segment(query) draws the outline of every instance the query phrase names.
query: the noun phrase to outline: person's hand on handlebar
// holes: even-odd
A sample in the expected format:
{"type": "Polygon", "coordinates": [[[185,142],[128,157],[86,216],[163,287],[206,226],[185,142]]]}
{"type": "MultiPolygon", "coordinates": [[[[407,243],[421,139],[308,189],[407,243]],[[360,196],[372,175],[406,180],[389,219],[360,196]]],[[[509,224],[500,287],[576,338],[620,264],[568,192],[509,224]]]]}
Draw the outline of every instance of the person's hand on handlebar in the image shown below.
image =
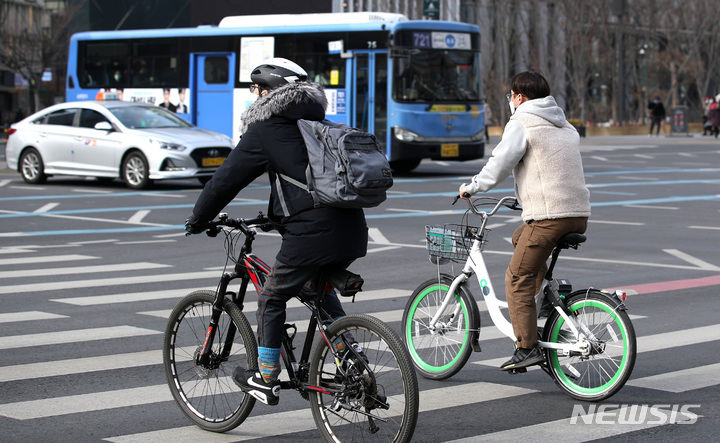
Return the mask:
{"type": "Polygon", "coordinates": [[[208,223],[198,220],[196,216],[193,213],[186,221],[184,227],[187,235],[200,234],[208,228],[208,223]]]}
{"type": "Polygon", "coordinates": [[[466,192],[466,185],[464,184],[462,184],[459,189],[459,193],[458,195],[463,199],[468,200],[471,196],[470,194],[466,192]]]}

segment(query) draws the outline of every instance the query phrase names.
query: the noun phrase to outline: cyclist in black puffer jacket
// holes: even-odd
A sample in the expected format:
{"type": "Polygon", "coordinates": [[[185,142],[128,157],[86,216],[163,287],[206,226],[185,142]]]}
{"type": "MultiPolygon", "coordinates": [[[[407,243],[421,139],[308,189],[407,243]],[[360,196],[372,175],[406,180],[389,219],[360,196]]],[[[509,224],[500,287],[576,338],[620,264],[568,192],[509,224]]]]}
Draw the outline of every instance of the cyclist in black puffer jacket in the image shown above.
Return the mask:
{"type": "MultiPolygon", "coordinates": [[[[368,237],[363,209],[315,208],[310,193],[279,178],[278,172],[304,183],[308,160],[306,147],[297,125],[297,119],[324,120],[327,100],[321,85],[307,81],[307,74],[300,66],[286,59],[274,58],[265,61],[251,72],[252,89],[259,97],[242,116],[243,128],[241,140],[205,186],[186,224],[187,232],[198,233],[244,188],[265,172],[269,174],[271,190],[268,212],[270,218],[280,225],[283,241],[271,273],[258,299],[258,368],[237,368],[233,378],[242,389],[266,404],[277,404],[279,391],[280,349],[287,301],[304,290],[312,292],[314,279],[321,268],[329,266],[344,269],[354,260],[366,254],[368,237]]],[[[343,316],[344,312],[334,291],[327,291],[323,308],[335,318],[343,316]]]]}

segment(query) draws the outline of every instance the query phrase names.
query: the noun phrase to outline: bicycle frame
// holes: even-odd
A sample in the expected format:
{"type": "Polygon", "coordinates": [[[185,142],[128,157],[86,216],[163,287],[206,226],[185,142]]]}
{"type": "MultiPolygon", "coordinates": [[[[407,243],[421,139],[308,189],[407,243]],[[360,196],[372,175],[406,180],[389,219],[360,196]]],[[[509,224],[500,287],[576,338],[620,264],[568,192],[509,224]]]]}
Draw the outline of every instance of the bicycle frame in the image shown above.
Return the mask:
{"type": "MultiPolygon", "coordinates": [[[[482,218],[482,224],[475,237],[467,260],[460,274],[454,278],[452,283],[446,294],[440,307],[430,322],[429,327],[434,329],[450,303],[453,295],[459,286],[468,282],[472,275],[476,274],[491,319],[497,328],[506,336],[515,341],[516,339],[511,322],[504,315],[500,309],[509,307],[507,303],[496,296],[482,252],[482,241],[486,228],[487,220],[499,210],[507,201],[515,199],[511,197],[503,197],[490,212],[477,211],[473,204],[469,202],[471,211],[482,218]]],[[[557,302],[553,303],[554,307],[562,317],[578,340],[574,343],[553,343],[541,341],[537,344],[542,348],[549,348],[558,350],[564,353],[575,352],[586,355],[591,352],[590,345],[586,337],[593,339],[593,334],[586,326],[577,322],[568,313],[560,298],[557,281],[553,280],[548,280],[546,275],[539,292],[535,295],[536,305],[540,306],[548,289],[557,302]]],[[[460,313],[461,307],[457,306],[451,317],[456,318],[460,313]]]]}
{"type": "MultiPolygon", "coordinates": [[[[196,359],[199,364],[208,366],[216,330],[226,294],[243,311],[246,292],[251,281],[259,294],[272,268],[252,253],[252,245],[256,233],[243,222],[238,226],[245,236],[245,240],[241,249],[233,272],[222,275],[216,292],[213,311],[202,351],[196,359]],[[230,282],[239,278],[241,280],[238,294],[227,291],[230,282]]],[[[326,323],[332,322],[330,316],[322,310],[324,292],[318,288],[325,288],[325,279],[322,273],[317,277],[317,289],[314,301],[299,299],[311,312],[311,316],[303,346],[300,362],[297,361],[293,352],[292,340],[295,334],[288,335],[287,330],[290,325],[286,325],[281,346],[281,356],[290,381],[281,381],[281,389],[296,389],[302,391],[311,390],[330,395],[341,392],[343,389],[331,390],[309,384],[305,380],[307,376],[308,364],[316,330],[333,353],[338,368],[342,370],[337,352],[325,333],[326,323]],[[327,321],[318,321],[323,318],[327,321]]],[[[220,360],[226,359],[231,352],[235,331],[231,323],[220,360]]],[[[369,375],[373,377],[373,372],[365,362],[359,359],[369,375]]],[[[358,354],[347,342],[344,347],[358,358],[358,354]]]]}

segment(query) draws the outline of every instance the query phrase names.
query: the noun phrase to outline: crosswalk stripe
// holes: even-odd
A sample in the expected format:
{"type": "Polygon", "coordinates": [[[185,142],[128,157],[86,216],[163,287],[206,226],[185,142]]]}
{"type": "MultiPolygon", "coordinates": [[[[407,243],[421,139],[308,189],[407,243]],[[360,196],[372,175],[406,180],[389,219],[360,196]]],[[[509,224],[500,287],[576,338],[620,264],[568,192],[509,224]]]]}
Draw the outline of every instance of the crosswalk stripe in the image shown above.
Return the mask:
{"type": "MultiPolygon", "coordinates": [[[[158,300],[172,298],[181,298],[193,291],[190,291],[181,289],[177,290],[172,290],[152,291],[129,293],[82,297],[74,297],[68,298],[50,299],[50,301],[80,306],[108,305],[108,304],[158,300]]],[[[214,287],[207,287],[205,288],[198,288],[195,290],[214,290],[214,287]]]]}
{"type": "Polygon", "coordinates": [[[9,271],[0,271],[0,278],[17,278],[30,277],[37,278],[38,275],[47,276],[65,275],[91,273],[108,272],[115,272],[139,270],[154,269],[172,267],[172,265],[168,265],[143,262],[131,263],[109,265],[83,266],[74,267],[52,268],[32,269],[9,271]]]}
{"type": "MultiPolygon", "coordinates": [[[[243,441],[266,437],[275,437],[283,435],[317,429],[309,409],[302,409],[278,413],[271,413],[250,417],[236,429],[224,434],[210,434],[197,427],[193,426],[112,437],[104,440],[115,443],[158,442],[173,441],[173,443],[190,443],[200,441],[210,441],[214,443],[243,441]],[[267,426],[270,421],[277,423],[283,423],[283,427],[267,426]]],[[[440,409],[513,397],[538,392],[533,390],[483,382],[475,382],[466,384],[420,391],[420,412],[426,412],[440,409]]]]}
{"type": "MultiPolygon", "coordinates": [[[[367,313],[364,314],[373,316],[386,323],[397,322],[401,321],[403,312],[403,310],[394,310],[390,311],[386,311],[367,313]]],[[[138,312],[138,314],[167,319],[172,311],[170,310],[159,310],[157,311],[150,311],[138,312]]],[[[309,324],[309,319],[295,320],[287,319],[287,323],[296,325],[298,331],[302,332],[307,331],[309,324]]],[[[256,325],[254,308],[251,313],[245,312],[245,316],[252,327],[256,325]]]]}
{"type": "Polygon", "coordinates": [[[0,259],[0,265],[4,266],[7,265],[33,264],[42,263],[61,262],[65,262],[94,259],[99,259],[100,257],[72,254],[67,255],[45,256],[21,257],[17,257],[10,259],[0,259]]]}
{"type": "Polygon", "coordinates": [[[13,381],[93,372],[97,371],[122,369],[134,367],[138,367],[162,363],[162,350],[144,351],[122,354],[114,354],[105,356],[80,358],[38,363],[26,363],[21,365],[7,366],[0,367],[0,382],[13,381]]]}
{"type": "Polygon", "coordinates": [[[35,419],[77,413],[89,412],[114,408],[134,406],[173,400],[167,385],[151,386],[93,393],[51,398],[47,399],[18,402],[0,405],[0,416],[21,420],[35,419]]]}
{"type": "MultiPolygon", "coordinates": [[[[563,419],[521,427],[515,427],[502,431],[484,434],[477,436],[447,441],[446,443],[504,442],[511,441],[531,441],[535,443],[556,443],[560,436],[571,436],[572,442],[585,442],[620,435],[639,430],[652,428],[666,423],[651,420],[645,423],[631,424],[626,424],[611,426],[585,425],[580,417],[577,424],[571,424],[570,418],[563,419]]],[[[622,408],[620,413],[623,417],[625,413],[622,408]]]]}
{"type": "Polygon", "coordinates": [[[67,318],[67,316],[63,315],[56,314],[38,311],[24,311],[26,312],[4,313],[0,314],[0,323],[24,322],[27,321],[67,318]]]}
{"type": "MultiPolygon", "coordinates": [[[[196,290],[215,290],[215,286],[202,288],[192,288],[142,292],[81,297],[77,297],[52,299],[50,301],[80,306],[103,305],[114,303],[120,303],[155,300],[171,298],[181,298],[196,290]]],[[[402,298],[406,297],[410,294],[407,290],[390,289],[385,290],[378,290],[364,291],[357,295],[356,299],[358,302],[380,300],[391,298],[402,298]]],[[[288,308],[303,306],[297,299],[293,298],[287,304],[288,308]]],[[[248,293],[255,292],[253,288],[248,288],[248,293]]]]}
{"type": "MultiPolygon", "coordinates": [[[[714,341],[720,338],[713,334],[718,328],[717,324],[709,326],[644,336],[637,337],[636,342],[638,354],[648,352],[703,343],[710,341],[714,341]]],[[[472,362],[474,364],[489,366],[498,367],[508,358],[489,359],[472,362]]],[[[536,368],[528,368],[529,370],[536,368]]]]}
{"type": "Polygon", "coordinates": [[[679,347],[719,340],[718,331],[718,325],[707,326],[668,332],[646,336],[637,337],[637,344],[638,352],[647,352],[661,350],[674,347],[679,347]]]}
{"type": "Polygon", "coordinates": [[[156,334],[160,334],[163,332],[130,326],[114,326],[116,327],[94,328],[54,332],[0,337],[0,350],[32,347],[37,346],[53,345],[119,338],[123,338],[156,334]]]}
{"type": "Polygon", "coordinates": [[[164,274],[144,276],[133,276],[114,278],[109,278],[82,280],[60,282],[42,283],[5,286],[0,287],[0,294],[14,294],[30,292],[55,291],[59,290],[72,289],[95,287],[120,286],[144,283],[155,283],[173,281],[179,281],[212,278],[218,278],[218,271],[201,271],[200,272],[169,274],[164,274]]]}
{"type": "Polygon", "coordinates": [[[627,385],[658,390],[675,393],[680,393],[712,386],[718,384],[718,374],[720,370],[720,363],[664,373],[628,381],[627,385]]]}

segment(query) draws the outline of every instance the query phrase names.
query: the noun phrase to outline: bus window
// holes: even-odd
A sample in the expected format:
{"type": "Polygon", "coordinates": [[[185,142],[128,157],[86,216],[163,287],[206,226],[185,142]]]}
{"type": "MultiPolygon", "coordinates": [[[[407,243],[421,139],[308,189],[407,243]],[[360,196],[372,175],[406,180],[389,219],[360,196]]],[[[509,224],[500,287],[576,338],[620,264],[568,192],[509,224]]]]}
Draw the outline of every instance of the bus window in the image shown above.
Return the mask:
{"type": "Polygon", "coordinates": [[[123,42],[87,42],[84,47],[84,61],[80,75],[80,80],[81,86],[88,87],[110,87],[123,86],[127,84],[127,57],[129,52],[129,48],[127,44],[123,42]]]}
{"type": "Polygon", "coordinates": [[[229,68],[228,59],[225,57],[205,57],[204,68],[204,80],[206,84],[227,84],[229,79],[229,68]]]}
{"type": "Polygon", "coordinates": [[[345,88],[345,61],[338,56],[325,54],[326,55],[306,56],[304,59],[306,62],[305,68],[309,75],[309,79],[322,85],[327,88],[345,88]]]}
{"type": "Polygon", "coordinates": [[[158,41],[145,41],[133,43],[132,50],[133,59],[132,64],[132,86],[139,87],[176,87],[180,86],[177,69],[178,51],[178,42],[163,39],[158,41]]]}

